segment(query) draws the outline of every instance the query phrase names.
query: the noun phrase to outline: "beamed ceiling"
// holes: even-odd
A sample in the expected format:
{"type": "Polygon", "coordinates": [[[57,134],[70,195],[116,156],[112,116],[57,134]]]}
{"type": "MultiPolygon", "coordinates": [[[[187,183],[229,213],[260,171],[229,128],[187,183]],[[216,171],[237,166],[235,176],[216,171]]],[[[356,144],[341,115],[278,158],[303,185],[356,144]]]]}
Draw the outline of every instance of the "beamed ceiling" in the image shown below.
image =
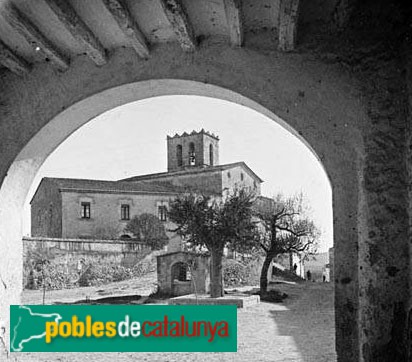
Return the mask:
{"type": "Polygon", "coordinates": [[[323,24],[333,18],[336,8],[342,1],[334,0],[328,1],[316,0],[300,0],[130,0],[11,0],[2,2],[0,6],[0,66],[21,76],[30,71],[36,63],[46,62],[59,71],[65,72],[70,66],[70,62],[79,55],[86,55],[99,67],[107,62],[112,50],[121,47],[131,47],[142,61],[151,56],[151,50],[161,43],[174,42],[179,44],[183,52],[193,52],[207,39],[214,39],[234,47],[247,47],[257,45],[281,51],[295,51],[297,40],[298,23],[323,24]]]}

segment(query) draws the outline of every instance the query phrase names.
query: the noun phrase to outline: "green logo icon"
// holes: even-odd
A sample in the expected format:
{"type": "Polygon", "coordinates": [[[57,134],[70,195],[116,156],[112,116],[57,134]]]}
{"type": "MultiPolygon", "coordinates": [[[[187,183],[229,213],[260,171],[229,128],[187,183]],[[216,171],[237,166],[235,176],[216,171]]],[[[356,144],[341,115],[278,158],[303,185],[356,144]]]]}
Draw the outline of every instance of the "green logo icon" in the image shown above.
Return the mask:
{"type": "Polygon", "coordinates": [[[192,305],[188,306],[142,305],[137,306],[127,305],[38,305],[22,306],[12,305],[10,309],[11,332],[10,347],[12,352],[174,352],[237,352],[237,308],[233,305],[218,306],[214,305],[192,305]]]}

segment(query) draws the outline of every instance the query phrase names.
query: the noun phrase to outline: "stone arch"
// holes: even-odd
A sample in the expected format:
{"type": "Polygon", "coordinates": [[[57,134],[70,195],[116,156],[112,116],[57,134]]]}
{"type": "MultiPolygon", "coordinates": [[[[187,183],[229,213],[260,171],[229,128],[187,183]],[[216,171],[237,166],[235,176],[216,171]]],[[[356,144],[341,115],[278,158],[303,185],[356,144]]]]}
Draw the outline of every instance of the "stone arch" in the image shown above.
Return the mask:
{"type": "Polygon", "coordinates": [[[176,146],[176,151],[177,165],[178,167],[182,167],[183,165],[183,156],[182,145],[180,144],[176,146]]]}
{"type": "MultiPolygon", "coordinates": [[[[278,123],[295,135],[310,149],[321,162],[332,184],[335,220],[334,225],[336,261],[335,267],[336,275],[344,277],[345,283],[336,282],[336,302],[337,324],[342,326],[338,342],[338,348],[356,351],[358,344],[358,285],[358,222],[358,191],[361,162],[364,150],[357,123],[364,115],[357,99],[343,88],[336,88],[336,84],[350,84],[350,80],[343,77],[331,67],[318,63],[302,67],[300,61],[293,58],[279,58],[275,67],[271,57],[240,50],[207,48],[188,57],[168,45],[158,48],[156,57],[143,63],[136,60],[130,50],[121,50],[115,53],[107,66],[97,68],[80,57],[64,75],[57,75],[46,69],[35,69],[26,80],[14,78],[3,84],[13,84],[7,89],[4,123],[14,125],[10,129],[2,128],[4,139],[11,139],[17,130],[21,131],[18,140],[13,144],[2,143],[8,148],[0,162],[0,170],[3,182],[0,192],[0,241],[6,262],[0,266],[0,273],[7,276],[5,280],[8,287],[0,304],[0,310],[7,310],[7,305],[19,303],[22,276],[19,267],[22,253],[21,240],[21,210],[29,188],[38,169],[50,153],[73,132],[94,117],[117,106],[141,99],[165,95],[193,95],[211,97],[236,103],[253,109],[278,123]],[[314,95],[305,100],[299,88],[311,89],[314,95]],[[333,119],[341,119],[338,131],[333,119]],[[322,78],[325,73],[335,81],[330,83],[327,78],[322,78]],[[320,87],[318,77],[323,79],[320,87]]],[[[0,318],[9,319],[2,314],[0,318]]]]}
{"type": "Polygon", "coordinates": [[[195,144],[194,142],[190,142],[189,144],[188,159],[188,165],[191,166],[195,166],[196,162],[196,155],[195,144]]]}
{"type": "Polygon", "coordinates": [[[192,284],[191,271],[189,263],[189,260],[184,260],[182,261],[177,261],[171,265],[170,271],[171,275],[171,287],[172,295],[176,296],[181,295],[190,294],[192,290],[192,284]]]}
{"type": "Polygon", "coordinates": [[[213,151],[213,146],[211,143],[209,146],[209,165],[212,166],[214,165],[214,158],[213,154],[214,150],[213,151]]]}
{"type": "Polygon", "coordinates": [[[179,281],[187,281],[191,280],[191,278],[189,266],[188,262],[184,261],[178,261],[171,265],[171,269],[172,283],[176,279],[179,281]]]}

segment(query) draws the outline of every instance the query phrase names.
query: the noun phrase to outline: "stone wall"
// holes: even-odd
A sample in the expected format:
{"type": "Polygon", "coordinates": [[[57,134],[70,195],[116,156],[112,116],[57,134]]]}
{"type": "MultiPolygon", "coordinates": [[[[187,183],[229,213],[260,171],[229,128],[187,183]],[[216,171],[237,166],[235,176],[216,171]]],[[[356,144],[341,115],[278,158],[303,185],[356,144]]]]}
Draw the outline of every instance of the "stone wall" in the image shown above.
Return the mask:
{"type": "MultiPolygon", "coordinates": [[[[194,169],[193,173],[188,172],[183,175],[179,175],[179,177],[169,176],[162,177],[158,179],[153,179],[154,182],[160,182],[171,183],[176,186],[182,187],[183,189],[187,187],[196,190],[201,190],[207,192],[216,193],[220,194],[222,190],[222,186],[221,171],[205,172],[198,172],[194,169]]],[[[150,180],[146,180],[144,181],[150,182],[150,180]]]]}
{"type": "Polygon", "coordinates": [[[359,250],[360,270],[360,301],[363,312],[362,324],[365,328],[360,332],[363,336],[362,353],[365,361],[386,361],[391,356],[398,360],[405,358],[405,348],[400,346],[396,323],[399,311],[405,309],[408,301],[408,293],[410,260],[408,242],[409,229],[407,184],[408,180],[406,167],[406,133],[407,119],[405,103],[404,84],[401,80],[401,69],[397,59],[391,59],[369,68],[370,77],[364,86],[368,87],[366,99],[369,116],[373,125],[365,134],[365,143],[367,150],[363,175],[363,184],[362,207],[365,218],[362,239],[359,250]],[[381,77],[372,78],[377,71],[381,77]],[[376,325],[379,318],[379,327],[376,325]]]}
{"type": "Polygon", "coordinates": [[[219,140],[203,132],[193,134],[192,133],[176,137],[172,136],[167,138],[167,151],[168,171],[176,171],[191,167],[189,160],[189,144],[193,142],[195,154],[195,166],[205,166],[210,164],[209,146],[212,145],[213,149],[213,161],[214,165],[219,165],[219,140]],[[182,164],[178,167],[177,150],[177,146],[181,146],[181,160],[182,164]]]}
{"type": "Polygon", "coordinates": [[[46,236],[52,238],[58,238],[62,237],[62,196],[58,189],[57,185],[52,180],[45,178],[42,181],[37,190],[35,195],[36,201],[31,204],[31,236],[46,236]]]}
{"type": "MultiPolygon", "coordinates": [[[[409,203],[408,207],[409,213],[409,247],[410,265],[412,264],[412,183],[410,182],[412,179],[412,52],[410,49],[407,53],[408,64],[407,69],[407,79],[408,105],[407,139],[406,141],[407,151],[407,157],[408,183],[409,203]]],[[[409,300],[404,315],[400,314],[401,319],[399,319],[400,327],[404,332],[405,339],[403,338],[406,351],[406,356],[408,360],[412,360],[412,285],[412,267],[410,266],[409,273],[409,300]]]]}
{"type": "Polygon", "coordinates": [[[222,171],[222,176],[221,174],[222,182],[222,188],[227,189],[231,191],[236,189],[245,188],[252,191],[258,195],[260,195],[261,186],[259,181],[257,180],[243,168],[239,166],[226,170],[222,171]]]}
{"type": "Polygon", "coordinates": [[[115,240],[94,240],[72,239],[34,238],[23,238],[23,263],[24,267],[23,274],[23,286],[27,285],[29,274],[32,268],[33,262],[36,255],[40,255],[45,258],[54,265],[65,271],[66,275],[81,272],[85,265],[109,264],[115,266],[133,267],[145,255],[150,252],[150,248],[141,243],[133,243],[129,241],[115,240]]]}
{"type": "MultiPolygon", "coordinates": [[[[408,349],[407,312],[410,295],[410,274],[411,266],[409,240],[409,198],[407,185],[411,182],[407,171],[407,138],[408,120],[407,91],[405,80],[407,59],[404,58],[403,45],[409,43],[406,29],[399,25],[407,18],[407,9],[396,8],[394,2],[376,1],[374,8],[366,2],[358,2],[354,12],[353,26],[346,35],[346,40],[355,43],[350,52],[337,51],[341,60],[361,82],[360,88],[360,100],[366,109],[368,122],[366,127],[362,130],[365,152],[359,179],[358,224],[359,239],[358,248],[358,307],[348,304],[348,308],[359,309],[359,360],[369,362],[395,360],[400,361],[410,360],[408,349]]],[[[339,277],[339,268],[335,268],[335,279],[338,284],[352,284],[352,279],[339,277]]],[[[335,264],[338,263],[340,245],[335,243],[335,264]]]]}

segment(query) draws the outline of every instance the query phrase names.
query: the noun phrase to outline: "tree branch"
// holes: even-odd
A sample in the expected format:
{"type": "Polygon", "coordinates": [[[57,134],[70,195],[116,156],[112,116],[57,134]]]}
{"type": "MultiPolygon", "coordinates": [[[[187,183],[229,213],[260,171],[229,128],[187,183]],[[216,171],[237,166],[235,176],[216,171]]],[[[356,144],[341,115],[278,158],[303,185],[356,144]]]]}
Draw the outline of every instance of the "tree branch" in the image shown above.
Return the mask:
{"type": "Polygon", "coordinates": [[[302,230],[298,231],[295,231],[289,227],[288,223],[286,226],[282,226],[278,225],[276,227],[277,229],[282,231],[286,231],[290,233],[294,236],[296,237],[300,237],[307,236],[307,234],[310,232],[302,230]]]}
{"type": "Polygon", "coordinates": [[[269,252],[269,249],[265,246],[267,245],[265,245],[261,242],[259,243],[263,250],[267,253],[269,252]]]}

